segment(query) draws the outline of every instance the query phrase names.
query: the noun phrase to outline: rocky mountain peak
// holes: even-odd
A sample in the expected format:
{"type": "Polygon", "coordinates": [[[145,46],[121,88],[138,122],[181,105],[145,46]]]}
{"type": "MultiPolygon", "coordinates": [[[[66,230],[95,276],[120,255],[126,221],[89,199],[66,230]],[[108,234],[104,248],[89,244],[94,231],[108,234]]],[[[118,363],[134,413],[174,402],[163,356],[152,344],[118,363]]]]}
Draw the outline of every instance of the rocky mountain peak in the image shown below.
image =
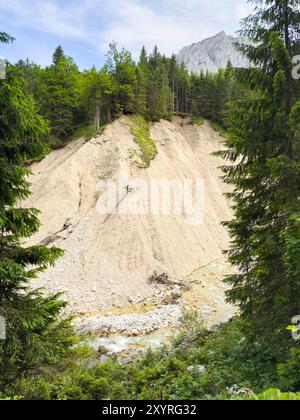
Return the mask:
{"type": "Polygon", "coordinates": [[[229,60],[234,67],[248,67],[249,63],[248,59],[244,57],[241,53],[237,51],[234,43],[240,39],[228,36],[223,30],[216,35],[202,41],[183,48],[178,55],[178,59],[180,62],[184,62],[190,72],[200,73],[202,71],[217,72],[220,68],[225,68],[229,60]]]}

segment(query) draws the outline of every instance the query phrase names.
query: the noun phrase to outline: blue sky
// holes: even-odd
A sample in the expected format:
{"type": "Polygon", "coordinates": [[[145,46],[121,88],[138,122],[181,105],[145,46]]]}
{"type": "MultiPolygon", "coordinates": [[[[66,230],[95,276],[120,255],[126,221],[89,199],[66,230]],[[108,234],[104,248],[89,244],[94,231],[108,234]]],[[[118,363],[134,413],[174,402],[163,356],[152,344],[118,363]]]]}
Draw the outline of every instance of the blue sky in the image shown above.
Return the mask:
{"type": "Polygon", "coordinates": [[[105,61],[105,55],[110,41],[116,41],[119,45],[128,49],[133,53],[134,58],[138,57],[140,49],[144,45],[150,50],[157,44],[162,52],[169,55],[173,52],[177,53],[182,47],[214,35],[223,30],[228,34],[234,34],[239,27],[240,20],[252,10],[246,0],[87,0],[0,0],[0,31],[5,31],[14,36],[16,40],[13,45],[6,46],[0,45],[0,55],[15,63],[20,58],[28,58],[44,66],[50,63],[52,54],[57,45],[61,44],[64,48],[66,53],[74,58],[80,68],[89,68],[94,64],[99,68],[105,61]]]}

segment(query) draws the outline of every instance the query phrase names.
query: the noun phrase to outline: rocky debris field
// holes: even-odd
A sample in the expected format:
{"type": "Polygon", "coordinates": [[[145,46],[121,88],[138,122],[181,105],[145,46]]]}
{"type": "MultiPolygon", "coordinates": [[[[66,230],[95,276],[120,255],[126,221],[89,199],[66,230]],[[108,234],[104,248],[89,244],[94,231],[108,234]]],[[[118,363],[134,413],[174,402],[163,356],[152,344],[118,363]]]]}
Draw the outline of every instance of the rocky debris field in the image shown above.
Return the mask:
{"type": "Polygon", "coordinates": [[[158,307],[143,314],[112,315],[100,316],[93,316],[86,319],[76,321],[78,334],[95,334],[103,336],[114,334],[123,334],[129,336],[138,336],[144,334],[148,334],[159,329],[179,326],[179,322],[182,312],[180,305],[172,304],[158,307]]]}
{"type": "Polygon", "coordinates": [[[219,260],[197,270],[183,280],[181,285],[170,286],[163,291],[158,292],[151,297],[127,307],[107,309],[97,314],[84,315],[77,317],[75,324],[79,335],[95,335],[99,337],[111,337],[112,343],[115,339],[115,335],[126,337],[139,337],[146,336],[155,331],[179,329],[183,315],[187,312],[197,312],[199,317],[208,328],[228,320],[234,316],[236,310],[225,302],[225,294],[226,287],[221,279],[232,271],[231,267],[223,260],[219,260]]]}

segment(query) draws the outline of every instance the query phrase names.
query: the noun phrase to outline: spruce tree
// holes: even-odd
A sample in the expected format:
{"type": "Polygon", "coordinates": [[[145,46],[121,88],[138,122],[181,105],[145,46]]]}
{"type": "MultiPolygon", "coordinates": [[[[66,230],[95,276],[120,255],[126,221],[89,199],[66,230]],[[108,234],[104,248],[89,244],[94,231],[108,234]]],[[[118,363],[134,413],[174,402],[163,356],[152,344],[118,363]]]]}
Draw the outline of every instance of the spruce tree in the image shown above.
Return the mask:
{"type": "Polygon", "coordinates": [[[140,56],[139,62],[137,68],[137,77],[136,100],[136,112],[144,116],[144,117],[148,117],[147,109],[148,107],[148,85],[149,75],[148,58],[146,49],[143,46],[140,56]]]}
{"type": "Polygon", "coordinates": [[[6,80],[0,80],[0,243],[0,315],[6,320],[6,340],[0,340],[0,387],[2,388],[19,374],[48,363],[56,362],[67,353],[74,340],[73,332],[68,319],[60,319],[59,316],[66,304],[56,295],[44,296],[41,290],[32,290],[31,285],[40,273],[55,263],[56,259],[62,255],[62,250],[40,246],[27,247],[22,243],[39,229],[38,210],[23,208],[21,202],[30,195],[28,179],[29,170],[25,166],[26,162],[44,153],[45,146],[41,140],[47,131],[47,126],[37,113],[33,99],[24,93],[24,83],[19,75],[20,69],[8,67],[6,80]]]}
{"type": "Polygon", "coordinates": [[[167,118],[173,110],[174,99],[173,96],[172,91],[169,85],[169,71],[167,61],[159,52],[156,46],[149,58],[149,68],[148,91],[148,111],[149,119],[153,121],[158,121],[162,118],[167,118]]]}
{"type": "Polygon", "coordinates": [[[234,186],[234,192],[228,195],[234,200],[234,219],[227,224],[232,240],[229,255],[230,260],[238,269],[238,273],[229,277],[228,281],[232,288],[228,293],[229,301],[238,305],[242,316],[246,323],[248,337],[267,345],[269,354],[280,354],[280,347],[288,343],[286,328],[290,323],[293,316],[300,314],[300,260],[299,225],[300,203],[300,152],[299,141],[300,107],[299,94],[292,76],[292,52],[299,36],[300,13],[298,0],[259,0],[254,14],[245,20],[241,34],[250,39],[253,43],[239,46],[240,50],[254,63],[255,67],[236,70],[236,77],[250,93],[246,97],[232,104],[228,115],[229,135],[226,142],[227,150],[221,154],[231,160],[234,164],[224,168],[226,181],[234,186]]]}
{"type": "Polygon", "coordinates": [[[179,107],[178,88],[178,66],[177,59],[176,55],[173,54],[170,59],[169,62],[169,85],[173,95],[174,100],[173,109],[175,112],[179,111],[179,107]]]}
{"type": "Polygon", "coordinates": [[[42,97],[41,86],[41,76],[44,70],[39,66],[28,59],[24,60],[19,60],[15,65],[20,68],[21,72],[21,76],[25,83],[26,93],[33,96],[36,102],[40,102],[42,97]]]}
{"type": "Polygon", "coordinates": [[[72,58],[58,55],[54,60],[55,64],[48,67],[41,73],[41,86],[40,109],[41,114],[49,121],[51,129],[51,135],[48,141],[50,145],[55,146],[59,145],[69,137],[74,132],[76,124],[75,115],[79,107],[79,103],[81,92],[81,83],[80,74],[76,65],[72,58]]]}
{"type": "Polygon", "coordinates": [[[103,123],[111,122],[113,114],[113,97],[115,90],[115,82],[109,73],[107,68],[105,66],[101,71],[97,71],[94,66],[90,71],[86,72],[84,82],[84,89],[83,98],[87,111],[88,120],[93,126],[96,131],[97,131],[103,123]]]}
{"type": "Polygon", "coordinates": [[[121,113],[130,114],[134,112],[135,102],[135,95],[137,79],[136,66],[132,58],[131,53],[124,49],[118,50],[116,43],[111,43],[109,52],[108,53],[107,67],[109,70],[110,75],[114,80],[115,84],[114,95],[114,112],[118,115],[121,113]]]}
{"type": "Polygon", "coordinates": [[[6,44],[14,41],[14,38],[10,36],[10,35],[5,32],[0,32],[0,43],[6,43],[6,44]]]}
{"type": "Polygon", "coordinates": [[[59,45],[56,49],[53,55],[53,64],[56,66],[58,66],[60,62],[66,58],[65,54],[64,53],[63,49],[61,45],[59,45]]]}

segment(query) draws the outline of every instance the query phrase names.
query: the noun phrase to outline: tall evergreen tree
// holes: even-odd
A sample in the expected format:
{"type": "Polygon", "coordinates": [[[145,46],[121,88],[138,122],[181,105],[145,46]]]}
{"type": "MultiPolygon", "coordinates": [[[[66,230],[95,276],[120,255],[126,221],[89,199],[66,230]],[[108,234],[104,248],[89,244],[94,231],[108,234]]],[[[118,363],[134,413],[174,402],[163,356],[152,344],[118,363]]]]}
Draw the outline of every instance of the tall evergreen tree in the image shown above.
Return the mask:
{"type": "Polygon", "coordinates": [[[41,86],[40,109],[41,114],[49,121],[53,140],[49,140],[50,144],[54,142],[54,146],[57,142],[57,139],[64,141],[74,132],[76,124],[75,117],[76,111],[79,106],[79,102],[81,94],[81,79],[80,74],[76,65],[72,58],[68,57],[61,57],[59,53],[54,59],[54,64],[48,67],[42,72],[41,79],[41,86]]]}
{"type": "Polygon", "coordinates": [[[277,351],[279,345],[287,342],[286,328],[293,316],[300,314],[300,245],[298,239],[299,235],[300,193],[300,152],[299,143],[300,107],[299,92],[292,77],[292,52],[299,35],[300,16],[298,0],[256,0],[255,14],[246,19],[241,34],[249,38],[254,43],[239,46],[240,50],[246,54],[256,66],[255,68],[235,70],[239,80],[251,93],[245,98],[232,104],[228,117],[230,132],[226,145],[228,150],[221,154],[236,164],[224,168],[226,181],[234,186],[234,191],[230,196],[234,201],[234,219],[227,224],[233,241],[229,253],[230,261],[239,268],[239,273],[229,277],[228,281],[232,288],[228,293],[229,301],[239,305],[242,316],[247,322],[247,333],[261,343],[267,343],[270,354],[277,351]]]}
{"type": "Polygon", "coordinates": [[[225,70],[221,69],[216,74],[200,72],[200,75],[194,74],[185,82],[184,92],[188,92],[188,108],[193,114],[202,116],[225,127],[226,123],[224,119],[224,114],[228,103],[234,99],[239,99],[243,97],[244,92],[237,80],[233,76],[233,70],[231,65],[229,64],[225,70]],[[190,85],[190,88],[185,87],[190,85]]]}
{"type": "Polygon", "coordinates": [[[172,92],[169,86],[169,76],[167,60],[160,54],[156,46],[149,58],[149,68],[148,91],[148,115],[150,120],[157,121],[163,118],[167,118],[173,110],[174,101],[172,92]]]}
{"type": "Polygon", "coordinates": [[[10,36],[10,35],[5,32],[0,32],[0,43],[9,43],[14,41],[14,38],[10,36]]]}
{"type": "Polygon", "coordinates": [[[21,75],[25,83],[26,92],[30,95],[34,95],[33,96],[36,102],[40,101],[42,96],[41,87],[41,80],[43,69],[39,66],[32,62],[28,59],[24,60],[19,60],[15,65],[21,69],[21,75]]]}
{"type": "Polygon", "coordinates": [[[136,112],[146,117],[148,116],[147,112],[148,104],[148,85],[149,75],[148,58],[146,49],[143,46],[140,56],[139,62],[137,68],[137,74],[136,97],[136,112]]]}
{"type": "Polygon", "coordinates": [[[93,125],[94,129],[98,130],[103,123],[111,122],[113,114],[113,98],[115,90],[115,83],[107,68],[105,66],[101,71],[97,71],[94,66],[91,70],[86,73],[84,83],[84,101],[86,105],[88,118],[89,122],[93,125]]]}
{"type": "Polygon", "coordinates": [[[64,60],[66,57],[64,53],[63,49],[61,45],[59,45],[56,49],[53,55],[53,64],[56,66],[58,66],[62,60],[64,60]]]}
{"type": "Polygon", "coordinates": [[[26,247],[22,245],[25,239],[36,233],[39,228],[38,210],[21,208],[21,201],[29,196],[30,192],[27,177],[29,172],[24,165],[28,159],[32,159],[43,153],[45,146],[41,141],[47,130],[46,124],[37,114],[33,100],[24,93],[24,83],[19,75],[19,70],[8,67],[6,80],[0,80],[0,175],[1,179],[0,188],[0,315],[5,318],[7,327],[6,340],[0,340],[0,387],[3,387],[21,372],[33,369],[43,363],[49,363],[57,361],[68,352],[73,341],[73,335],[69,320],[65,319],[59,320],[59,314],[66,304],[60,300],[58,295],[45,297],[40,290],[32,290],[29,283],[34,281],[38,274],[54,263],[62,253],[59,249],[38,246],[26,247]]]}
{"type": "Polygon", "coordinates": [[[134,112],[136,83],[137,83],[136,66],[131,55],[127,50],[123,49],[119,52],[116,43],[111,43],[108,55],[107,68],[108,66],[109,71],[115,82],[114,99],[114,105],[116,114],[124,112],[125,114],[134,112]]]}

